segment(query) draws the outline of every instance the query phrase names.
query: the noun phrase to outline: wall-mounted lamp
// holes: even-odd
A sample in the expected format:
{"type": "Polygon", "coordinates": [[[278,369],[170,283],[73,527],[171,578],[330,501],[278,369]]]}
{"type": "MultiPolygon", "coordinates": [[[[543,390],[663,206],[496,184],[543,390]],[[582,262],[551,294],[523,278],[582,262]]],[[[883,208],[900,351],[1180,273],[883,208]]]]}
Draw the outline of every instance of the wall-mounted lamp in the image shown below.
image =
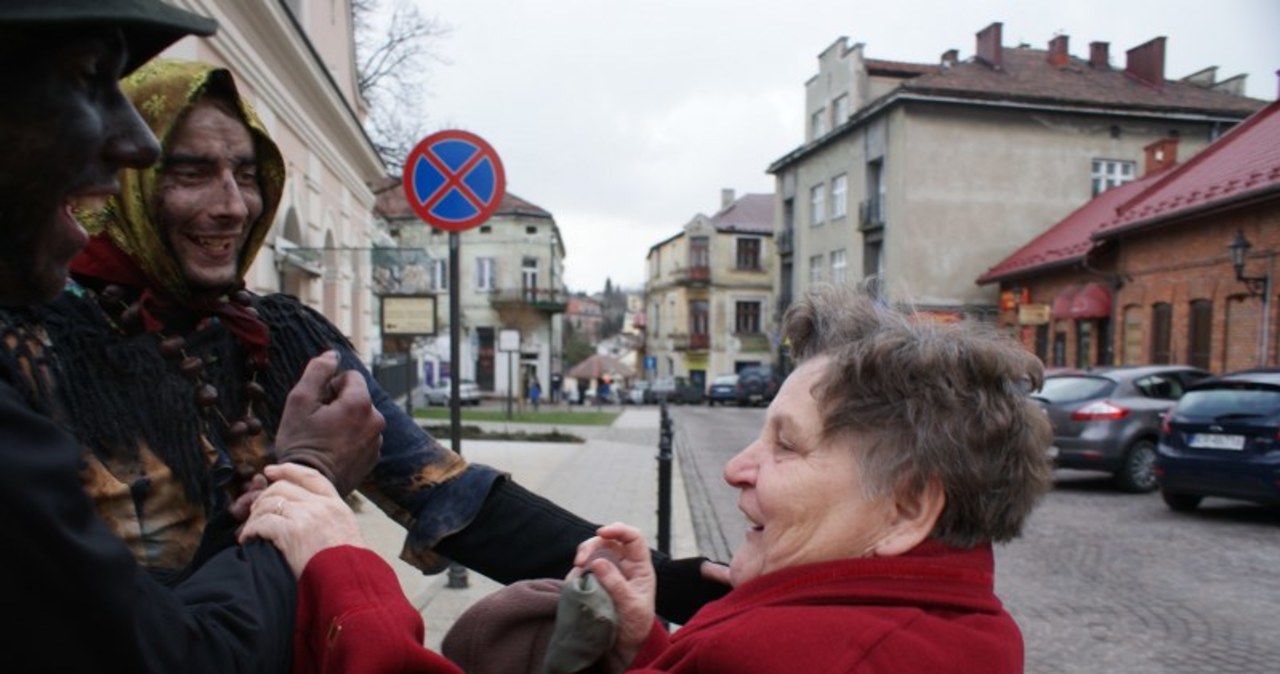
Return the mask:
{"type": "Polygon", "coordinates": [[[1252,245],[1244,236],[1241,230],[1238,230],[1233,240],[1228,247],[1236,276],[1236,280],[1245,284],[1251,294],[1258,295],[1265,293],[1268,281],[1268,277],[1248,277],[1243,275],[1246,256],[1252,245]]]}

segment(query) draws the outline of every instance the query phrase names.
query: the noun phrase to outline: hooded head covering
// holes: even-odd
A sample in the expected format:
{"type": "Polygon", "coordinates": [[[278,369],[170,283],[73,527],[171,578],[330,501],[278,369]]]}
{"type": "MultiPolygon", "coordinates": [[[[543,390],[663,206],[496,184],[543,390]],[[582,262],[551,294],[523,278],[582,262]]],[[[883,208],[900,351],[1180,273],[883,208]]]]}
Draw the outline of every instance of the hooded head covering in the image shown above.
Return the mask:
{"type": "MultiPolygon", "coordinates": [[[[263,210],[257,222],[250,224],[250,233],[240,254],[239,276],[243,278],[257,254],[271,226],[283,192],[285,172],[282,156],[251,106],[239,94],[228,69],[201,63],[159,58],[148,63],[122,81],[122,88],[160,141],[163,156],[168,149],[173,132],[196,104],[210,97],[227,102],[249,128],[256,151],[263,210]]],[[[155,218],[156,187],[163,168],[163,161],[145,169],[125,169],[120,172],[121,194],[111,198],[101,212],[84,214],[83,222],[95,235],[85,253],[72,264],[74,272],[132,286],[140,285],[179,303],[188,303],[195,295],[186,280],[175,254],[170,249],[163,224],[155,218]],[[130,264],[144,278],[122,278],[119,271],[108,273],[100,264],[106,261],[130,264]],[[120,253],[129,260],[119,260],[120,253]]]]}

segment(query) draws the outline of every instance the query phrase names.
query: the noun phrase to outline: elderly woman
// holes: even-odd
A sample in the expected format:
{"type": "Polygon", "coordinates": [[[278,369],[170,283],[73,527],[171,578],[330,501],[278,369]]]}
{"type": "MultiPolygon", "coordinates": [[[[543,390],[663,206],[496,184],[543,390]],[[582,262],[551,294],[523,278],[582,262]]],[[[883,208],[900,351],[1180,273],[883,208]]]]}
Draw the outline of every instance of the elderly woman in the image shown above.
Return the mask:
{"type": "Polygon", "coordinates": [[[1018,344],[965,325],[938,325],[885,309],[854,287],[827,287],[811,293],[788,311],[784,329],[798,363],[770,406],[761,435],[726,464],[725,479],[740,491],[739,506],[750,527],[729,568],[733,591],[705,607],[671,636],[654,623],[654,576],[640,531],[620,524],[606,526],[580,547],[576,563],[594,573],[613,599],[620,617],[619,634],[609,658],[615,667],[644,672],[1022,672],[1023,646],[1019,629],[993,592],[993,543],[1014,538],[1052,478],[1044,449],[1051,442],[1048,422],[1024,393],[1039,385],[1042,365],[1018,344]],[[619,566],[590,558],[606,547],[622,558],[619,566]]]}

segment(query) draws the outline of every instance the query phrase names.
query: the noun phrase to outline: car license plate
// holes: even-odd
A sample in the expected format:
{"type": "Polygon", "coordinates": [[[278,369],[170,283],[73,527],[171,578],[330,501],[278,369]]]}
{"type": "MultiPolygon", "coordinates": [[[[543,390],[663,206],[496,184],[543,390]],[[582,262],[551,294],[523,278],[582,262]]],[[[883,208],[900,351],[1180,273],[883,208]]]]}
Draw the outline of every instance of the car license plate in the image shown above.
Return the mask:
{"type": "Polygon", "coordinates": [[[1047,456],[1052,459],[1056,459],[1059,454],[1060,449],[1056,446],[1050,446],[1047,451],[1047,456]]]}
{"type": "Polygon", "coordinates": [[[1242,450],[1245,443],[1245,438],[1241,435],[1232,435],[1199,433],[1191,435],[1188,442],[1189,446],[1199,448],[1230,450],[1242,450]]]}

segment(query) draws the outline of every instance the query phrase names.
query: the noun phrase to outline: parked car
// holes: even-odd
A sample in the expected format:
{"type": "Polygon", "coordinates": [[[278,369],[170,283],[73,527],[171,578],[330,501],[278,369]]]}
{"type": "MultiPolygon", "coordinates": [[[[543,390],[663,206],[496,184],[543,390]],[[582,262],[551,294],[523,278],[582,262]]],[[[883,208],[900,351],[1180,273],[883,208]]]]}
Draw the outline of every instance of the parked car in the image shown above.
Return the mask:
{"type": "Polygon", "coordinates": [[[656,404],[664,401],[675,404],[701,404],[705,395],[701,388],[682,376],[664,376],[655,378],[651,385],[645,392],[646,402],[656,404]]]}
{"type": "Polygon", "coordinates": [[[1136,493],[1153,491],[1157,486],[1154,470],[1157,443],[1164,413],[1178,400],[1189,386],[1212,375],[1207,371],[1182,365],[1158,365],[1100,368],[1085,372],[1065,373],[1046,377],[1042,389],[1032,395],[1044,408],[1053,427],[1054,439],[1049,452],[1058,467],[1111,472],[1119,489],[1136,493]]]}
{"type": "Polygon", "coordinates": [[[1190,511],[1197,507],[1206,495],[1280,506],[1280,370],[1252,370],[1227,374],[1204,381],[1189,390],[1166,417],[1157,451],[1156,472],[1162,497],[1168,507],[1176,511],[1190,511]]]}
{"type": "MultiPolygon", "coordinates": [[[[434,385],[424,388],[424,397],[428,405],[450,405],[451,383],[449,379],[442,379],[434,385]]],[[[465,379],[459,382],[459,400],[461,405],[476,406],[480,404],[481,396],[478,386],[474,381],[465,379]]]]}
{"type": "Polygon", "coordinates": [[[624,399],[624,403],[631,404],[644,404],[646,401],[646,393],[650,387],[650,383],[644,380],[640,380],[633,383],[627,391],[626,397],[624,399]]]}
{"type": "Polygon", "coordinates": [[[781,378],[773,367],[769,365],[755,365],[739,369],[736,393],[736,402],[741,406],[760,404],[767,404],[774,398],[781,383],[781,378]]]}
{"type": "Polygon", "coordinates": [[[739,377],[736,373],[716,376],[713,380],[707,392],[707,405],[714,406],[718,404],[726,405],[737,401],[737,388],[739,377]]]}

